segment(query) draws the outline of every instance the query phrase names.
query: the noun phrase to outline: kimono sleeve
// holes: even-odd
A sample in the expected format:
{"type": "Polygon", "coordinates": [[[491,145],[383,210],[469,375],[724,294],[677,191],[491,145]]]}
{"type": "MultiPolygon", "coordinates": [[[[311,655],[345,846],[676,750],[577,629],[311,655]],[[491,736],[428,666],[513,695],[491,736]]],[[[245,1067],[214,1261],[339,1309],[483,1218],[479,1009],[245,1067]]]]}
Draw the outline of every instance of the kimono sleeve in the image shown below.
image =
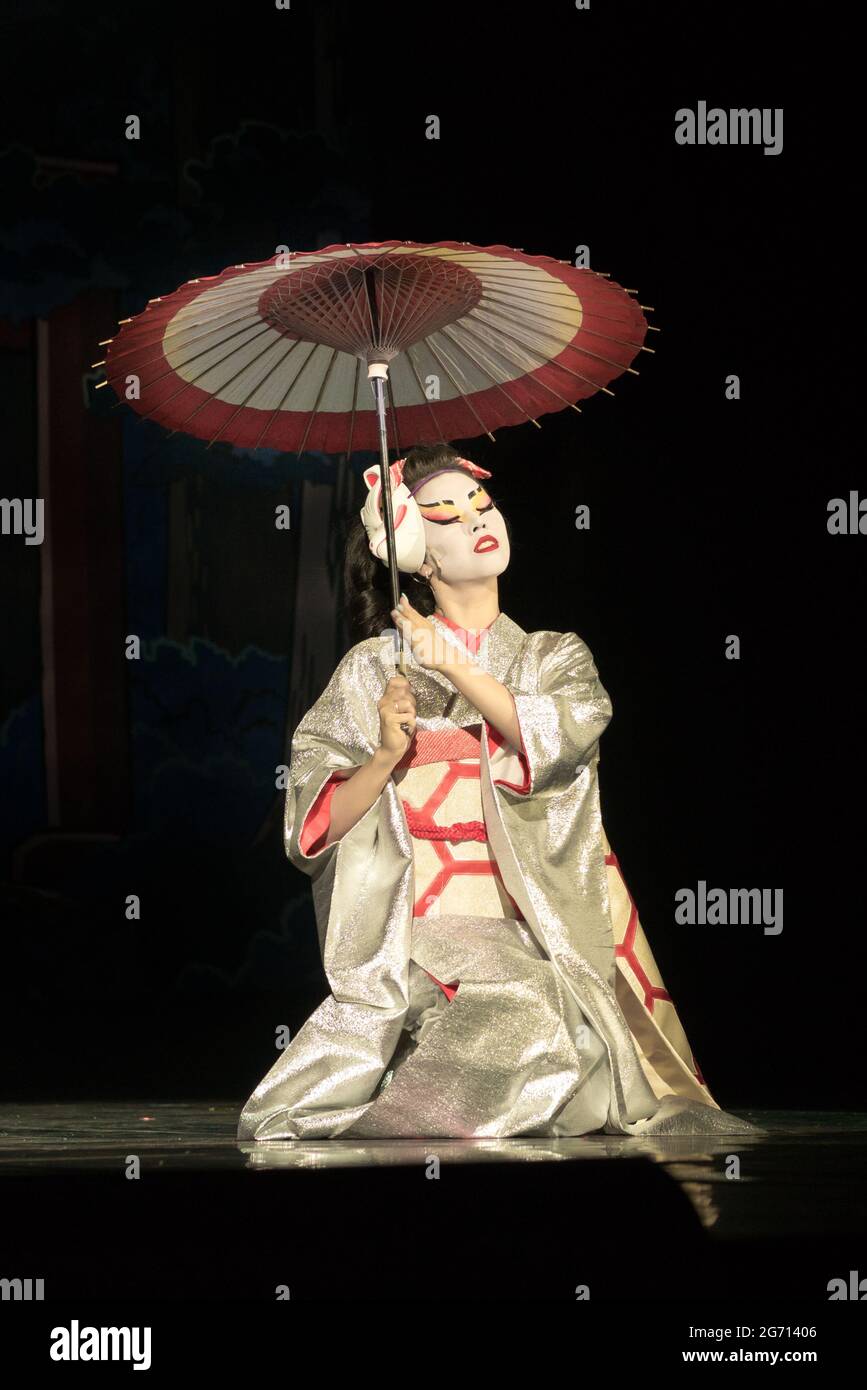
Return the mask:
{"type": "MultiPolygon", "coordinates": [[[[378,743],[379,719],[376,703],[380,696],[382,682],[370,653],[360,644],[342,659],[323,693],[299,723],[293,736],[284,814],[284,849],[292,864],[315,879],[327,867],[340,841],[325,845],[329,821],[329,802],[339,782],[368,760],[378,743]]],[[[362,819],[377,814],[376,801],[362,819]]]]}
{"type": "Polygon", "coordinates": [[[494,784],[524,794],[529,793],[531,785],[529,764],[526,751],[523,747],[516,752],[507,741],[500,731],[491,726],[487,729],[489,761],[494,784]]]}
{"type": "Polygon", "coordinates": [[[522,763],[529,769],[529,778],[524,777],[522,785],[509,788],[519,795],[557,794],[567,789],[593,758],[599,740],[613,713],[611,700],[601,682],[589,646],[574,633],[564,633],[542,658],[539,669],[537,692],[527,692],[510,685],[520,727],[522,763]]]}
{"type": "Polygon", "coordinates": [[[301,851],[308,858],[314,857],[325,848],[331,817],[331,801],[335,790],[346,775],[342,772],[333,772],[314,801],[309,812],[300,825],[298,833],[298,840],[301,851]]]}

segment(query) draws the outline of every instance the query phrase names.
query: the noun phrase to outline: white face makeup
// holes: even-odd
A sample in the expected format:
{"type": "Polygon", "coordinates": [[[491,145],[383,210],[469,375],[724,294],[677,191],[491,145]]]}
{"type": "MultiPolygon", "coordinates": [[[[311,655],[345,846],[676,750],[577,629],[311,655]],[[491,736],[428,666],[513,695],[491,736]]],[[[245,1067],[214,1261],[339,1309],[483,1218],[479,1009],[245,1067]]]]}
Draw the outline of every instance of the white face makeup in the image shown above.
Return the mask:
{"type": "Polygon", "coordinates": [[[486,490],[483,481],[455,471],[442,473],[426,481],[414,495],[424,522],[427,549],[426,562],[434,567],[434,575],[448,585],[500,574],[506,569],[511,555],[504,517],[486,490]]]}

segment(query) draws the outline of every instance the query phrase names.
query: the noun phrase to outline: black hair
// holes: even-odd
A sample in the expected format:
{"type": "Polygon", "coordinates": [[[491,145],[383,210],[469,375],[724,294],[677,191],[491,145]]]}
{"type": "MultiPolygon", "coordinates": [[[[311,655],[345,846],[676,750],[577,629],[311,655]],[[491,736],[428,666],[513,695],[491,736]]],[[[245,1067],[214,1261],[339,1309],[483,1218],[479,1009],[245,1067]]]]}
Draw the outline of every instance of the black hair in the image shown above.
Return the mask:
{"type": "MultiPolygon", "coordinates": [[[[379,636],[381,632],[395,625],[391,615],[391,599],[388,568],[371,552],[366,530],[359,516],[351,523],[347,536],[344,564],[345,609],[350,629],[356,641],[379,636]]],[[[477,481],[470,470],[457,461],[463,456],[447,442],[416,447],[407,452],[402,481],[411,489],[427,477],[444,469],[463,473],[472,480],[477,481]]],[[[435,611],[436,603],[431,586],[421,576],[400,571],[401,587],[413,607],[426,617],[435,611]]]]}

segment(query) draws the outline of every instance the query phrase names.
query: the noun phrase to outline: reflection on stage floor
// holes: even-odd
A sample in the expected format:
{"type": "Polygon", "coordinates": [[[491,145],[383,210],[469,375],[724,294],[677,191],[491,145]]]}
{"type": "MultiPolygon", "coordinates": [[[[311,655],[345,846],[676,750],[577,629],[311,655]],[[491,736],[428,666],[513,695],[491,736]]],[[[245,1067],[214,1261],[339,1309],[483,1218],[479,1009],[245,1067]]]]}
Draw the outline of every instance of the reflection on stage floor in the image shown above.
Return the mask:
{"type": "Polygon", "coordinates": [[[853,1234],[867,1230],[867,1216],[861,1197],[867,1147],[867,1113],[734,1111],[768,1132],[757,1137],[663,1137],[642,1139],[597,1133],[574,1138],[427,1139],[238,1142],[234,1136],[241,1104],[224,1102],[107,1102],[6,1104],[0,1108],[0,1178],[14,1174],[56,1176],[65,1171],[112,1171],[136,1154],[144,1169],[206,1173],[351,1169],[364,1171],[392,1166],[428,1165],[435,1156],[442,1167],[459,1164],[579,1164],[587,1159],[621,1165],[640,1158],[660,1166],[688,1199],[706,1232],[721,1239],[804,1235],[853,1234]]]}

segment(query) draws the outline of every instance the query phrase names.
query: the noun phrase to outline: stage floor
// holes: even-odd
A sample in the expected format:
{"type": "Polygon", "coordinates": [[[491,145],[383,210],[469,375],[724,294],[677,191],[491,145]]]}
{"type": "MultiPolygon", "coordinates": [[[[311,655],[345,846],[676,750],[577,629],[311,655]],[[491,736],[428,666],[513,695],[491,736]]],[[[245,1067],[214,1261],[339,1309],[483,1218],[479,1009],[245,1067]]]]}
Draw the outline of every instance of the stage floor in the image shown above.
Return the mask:
{"type": "Polygon", "coordinates": [[[867,1112],[732,1111],[769,1131],[763,1136],[630,1138],[600,1134],[560,1139],[519,1138],[468,1140],[434,1139],[237,1142],[235,1135],[241,1102],[146,1102],[7,1104],[0,1107],[0,1180],[17,1175],[56,1177],[75,1172],[112,1173],[135,1154],[146,1172],[195,1174],[351,1170],[356,1172],[428,1165],[435,1156],[441,1165],[568,1165],[591,1161],[623,1168],[623,1161],[650,1160],[685,1195],[706,1234],[720,1240],[867,1235],[867,1204],[862,1199],[867,1161],[867,1112]]]}

